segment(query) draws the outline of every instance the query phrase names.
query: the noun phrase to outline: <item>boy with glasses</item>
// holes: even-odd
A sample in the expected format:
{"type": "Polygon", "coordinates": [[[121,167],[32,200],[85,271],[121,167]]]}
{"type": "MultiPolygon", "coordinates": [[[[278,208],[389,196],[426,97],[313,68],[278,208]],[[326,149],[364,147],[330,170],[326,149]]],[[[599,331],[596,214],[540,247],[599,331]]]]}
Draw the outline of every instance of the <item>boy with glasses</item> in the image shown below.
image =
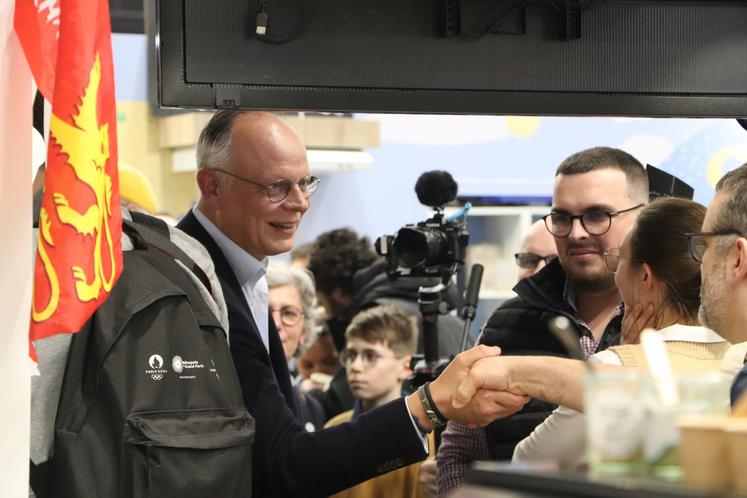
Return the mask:
{"type": "MultiPolygon", "coordinates": [[[[335,426],[348,421],[365,412],[402,396],[403,383],[412,373],[410,364],[417,345],[418,327],[413,318],[394,306],[383,305],[364,310],[354,317],[345,332],[346,346],[340,354],[341,363],[346,370],[348,383],[356,400],[353,410],[341,413],[328,422],[327,427],[335,426]]],[[[369,480],[336,494],[334,498],[366,498],[379,496],[418,497],[420,463],[416,463],[369,480]]],[[[431,440],[431,452],[435,446],[431,440]]]]}

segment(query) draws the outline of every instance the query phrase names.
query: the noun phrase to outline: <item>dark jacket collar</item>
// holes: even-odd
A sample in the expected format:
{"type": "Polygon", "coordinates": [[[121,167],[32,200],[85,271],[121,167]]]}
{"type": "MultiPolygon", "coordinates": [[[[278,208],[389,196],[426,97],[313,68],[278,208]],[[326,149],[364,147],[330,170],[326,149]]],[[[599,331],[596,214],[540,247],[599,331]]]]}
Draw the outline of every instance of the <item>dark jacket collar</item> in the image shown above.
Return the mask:
{"type": "MultiPolygon", "coordinates": [[[[577,313],[570,305],[565,296],[567,277],[557,258],[536,274],[522,280],[515,285],[514,291],[531,306],[561,314],[569,318],[577,327],[579,326],[577,313]]],[[[601,351],[610,346],[619,344],[622,313],[611,319],[607,325],[597,347],[597,351],[601,351]]]]}
{"type": "Polygon", "coordinates": [[[556,258],[537,273],[520,281],[514,286],[513,290],[530,305],[539,308],[555,310],[564,314],[573,314],[573,311],[564,298],[564,290],[566,286],[567,277],[564,270],[560,264],[558,258],[556,258]]]}

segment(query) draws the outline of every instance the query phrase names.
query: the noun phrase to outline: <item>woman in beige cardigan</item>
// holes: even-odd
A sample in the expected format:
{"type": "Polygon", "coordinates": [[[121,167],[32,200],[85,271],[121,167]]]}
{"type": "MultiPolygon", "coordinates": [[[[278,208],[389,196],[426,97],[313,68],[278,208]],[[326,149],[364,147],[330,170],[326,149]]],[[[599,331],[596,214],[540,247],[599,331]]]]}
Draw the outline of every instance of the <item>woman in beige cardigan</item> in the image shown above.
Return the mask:
{"type": "MultiPolygon", "coordinates": [[[[685,233],[700,231],[706,208],[696,203],[685,199],[667,198],[653,202],[642,210],[636,224],[619,248],[609,248],[605,254],[608,269],[615,274],[615,280],[626,307],[622,334],[624,344],[594,355],[589,361],[610,365],[647,368],[642,348],[636,343],[640,332],[647,327],[657,330],[664,340],[673,369],[682,372],[695,372],[719,369],[723,357],[730,345],[714,332],[699,325],[698,317],[700,282],[700,265],[690,256],[685,233]]],[[[506,358],[503,366],[513,381],[506,387],[562,405],[515,448],[514,461],[553,460],[564,466],[572,466],[583,461],[585,440],[585,420],[582,411],[583,362],[553,358],[506,358]]]]}

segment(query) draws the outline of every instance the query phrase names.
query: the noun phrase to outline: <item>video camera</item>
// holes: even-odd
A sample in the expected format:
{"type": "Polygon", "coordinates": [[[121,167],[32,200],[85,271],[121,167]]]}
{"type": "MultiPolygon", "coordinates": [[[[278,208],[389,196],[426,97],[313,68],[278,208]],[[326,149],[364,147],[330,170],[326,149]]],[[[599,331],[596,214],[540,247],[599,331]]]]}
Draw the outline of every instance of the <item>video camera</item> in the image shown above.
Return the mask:
{"type": "Polygon", "coordinates": [[[421,174],[414,188],[420,203],[432,207],[436,212],[434,216],[416,224],[409,224],[397,231],[396,236],[385,235],[378,238],[375,243],[376,252],[386,258],[388,277],[393,280],[402,277],[438,277],[443,285],[447,285],[458,266],[464,264],[469,237],[464,221],[469,207],[447,218],[444,213],[444,206],[456,198],[457,185],[449,173],[444,171],[432,171],[421,174]]]}
{"type": "MultiPolygon", "coordinates": [[[[440,357],[438,349],[438,315],[447,312],[441,305],[441,293],[449,287],[457,270],[464,264],[469,237],[465,221],[471,205],[467,203],[462,210],[449,217],[445,217],[444,206],[456,198],[457,185],[449,173],[444,171],[431,171],[421,175],[416,182],[415,189],[418,199],[422,204],[432,207],[436,212],[434,216],[422,222],[406,225],[393,236],[387,235],[379,237],[375,243],[376,251],[387,259],[387,276],[392,280],[400,278],[421,278],[423,282],[418,291],[418,304],[422,319],[424,355],[414,355],[412,364],[413,374],[411,382],[416,386],[433,379],[447,366],[450,359],[440,357]]],[[[474,318],[482,272],[481,265],[474,265],[461,314],[465,321],[462,339],[462,350],[466,345],[469,325],[474,318]]]]}

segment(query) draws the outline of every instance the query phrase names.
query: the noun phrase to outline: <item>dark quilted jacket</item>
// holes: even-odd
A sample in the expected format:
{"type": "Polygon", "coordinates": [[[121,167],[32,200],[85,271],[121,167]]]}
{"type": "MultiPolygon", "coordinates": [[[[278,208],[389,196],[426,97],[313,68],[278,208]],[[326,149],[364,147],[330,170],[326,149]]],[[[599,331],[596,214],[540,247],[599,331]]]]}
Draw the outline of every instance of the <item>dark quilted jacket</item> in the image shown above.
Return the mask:
{"type": "MultiPolygon", "coordinates": [[[[563,298],[563,294],[566,278],[564,271],[556,259],[534,276],[521,281],[513,288],[518,296],[507,301],[497,308],[484,326],[480,341],[484,344],[501,346],[503,355],[547,355],[567,357],[569,354],[547,328],[548,320],[558,315],[564,315],[576,323],[573,311],[563,298]]],[[[557,406],[533,398],[519,413],[505,419],[495,421],[485,429],[492,458],[498,460],[510,460],[516,444],[525,437],[554,410],[557,406]]],[[[609,322],[596,351],[602,350],[619,343],[620,335],[621,315],[609,322]]]]}

